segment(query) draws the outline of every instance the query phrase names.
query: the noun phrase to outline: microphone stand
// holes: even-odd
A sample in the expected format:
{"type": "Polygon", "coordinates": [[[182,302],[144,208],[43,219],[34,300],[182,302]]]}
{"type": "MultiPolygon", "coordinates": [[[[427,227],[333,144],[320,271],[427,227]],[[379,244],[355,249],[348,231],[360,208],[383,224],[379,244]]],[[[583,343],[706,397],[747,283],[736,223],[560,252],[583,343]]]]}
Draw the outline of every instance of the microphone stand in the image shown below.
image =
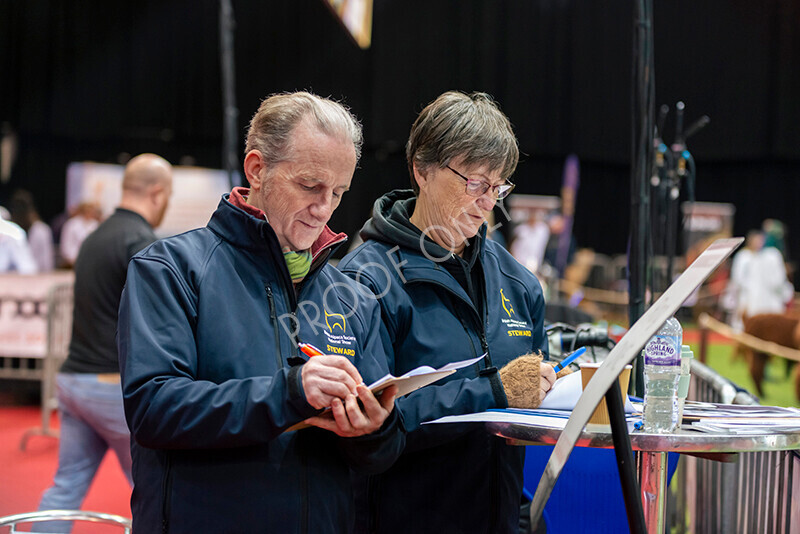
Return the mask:
{"type": "MultiPolygon", "coordinates": [[[[647,229],[650,218],[649,196],[646,183],[652,168],[653,146],[654,96],[655,91],[654,74],[653,0],[636,0],[634,4],[634,26],[631,119],[632,135],[631,166],[631,207],[629,252],[629,321],[632,326],[644,313],[647,264],[647,229]]],[[[632,452],[619,385],[614,381],[606,396],[621,487],[625,504],[630,532],[634,534],[644,533],[646,528],[639,486],[632,461],[632,452]]],[[[630,387],[639,395],[643,390],[643,360],[640,354],[634,360],[630,387]]]]}
{"type": "Polygon", "coordinates": [[[666,227],[665,242],[667,262],[667,282],[664,288],[668,287],[672,280],[677,233],[675,227],[677,219],[678,202],[680,194],[680,180],[685,174],[686,162],[682,155],[686,148],[683,132],[683,117],[685,106],[680,100],[676,105],[676,134],[675,141],[670,148],[673,156],[673,164],[667,173],[668,179],[666,205],[666,227]]]}
{"type": "Polygon", "coordinates": [[[651,239],[648,244],[650,262],[649,285],[651,298],[666,287],[660,270],[652,265],[652,258],[665,255],[665,231],[667,227],[666,214],[668,179],[667,173],[672,165],[672,153],[662,139],[665,120],[670,108],[665,104],[660,107],[658,120],[653,140],[654,152],[653,171],[650,179],[651,207],[651,239]]]}
{"type": "MultiPolygon", "coordinates": [[[[693,203],[695,199],[695,164],[692,154],[687,150],[686,139],[707,125],[711,119],[705,114],[683,131],[684,103],[679,101],[676,105],[676,132],[675,141],[668,147],[662,139],[664,123],[669,110],[667,105],[661,106],[653,143],[655,154],[651,179],[651,213],[652,229],[650,246],[653,256],[665,256],[667,260],[665,279],[661,279],[661,271],[656,267],[652,268],[649,287],[653,295],[666,289],[671,283],[674,273],[674,260],[677,241],[676,225],[678,220],[677,214],[679,203],[681,181],[686,180],[688,202],[693,203]]],[[[682,223],[681,230],[686,225],[682,223]]]]}
{"type": "Polygon", "coordinates": [[[234,185],[234,177],[238,159],[237,155],[238,137],[237,125],[238,119],[238,110],[236,101],[235,82],[235,57],[234,44],[235,22],[233,9],[231,0],[220,0],[219,9],[220,62],[222,86],[223,106],[223,135],[222,162],[228,178],[228,190],[232,189],[234,185]]]}
{"type": "MultiPolygon", "coordinates": [[[[684,103],[679,101],[676,105],[676,134],[675,141],[670,148],[671,156],[671,164],[668,172],[669,182],[669,188],[667,200],[667,238],[666,242],[668,263],[667,270],[667,283],[664,289],[671,283],[673,276],[673,269],[676,244],[676,227],[679,204],[681,181],[685,181],[687,186],[687,201],[692,205],[695,201],[695,186],[696,172],[694,159],[691,153],[687,148],[686,139],[710,123],[710,118],[706,115],[702,116],[683,131],[683,117],[684,103]]],[[[691,205],[681,222],[680,230],[684,229],[686,217],[691,209],[691,205]]]]}

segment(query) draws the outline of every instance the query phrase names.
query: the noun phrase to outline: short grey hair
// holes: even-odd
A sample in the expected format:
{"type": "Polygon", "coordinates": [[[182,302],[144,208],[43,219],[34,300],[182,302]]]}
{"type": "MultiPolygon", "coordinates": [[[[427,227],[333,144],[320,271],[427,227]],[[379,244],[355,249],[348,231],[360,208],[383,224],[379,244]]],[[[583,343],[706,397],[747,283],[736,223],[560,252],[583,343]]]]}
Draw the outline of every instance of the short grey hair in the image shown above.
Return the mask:
{"type": "Polygon", "coordinates": [[[406,156],[414,193],[419,195],[419,187],[414,177],[414,164],[424,169],[433,165],[443,168],[455,158],[462,157],[467,166],[487,164],[491,170],[499,169],[503,179],[508,179],[516,168],[519,157],[518,143],[509,120],[503,113],[490,95],[480,92],[475,92],[468,95],[458,91],[448,91],[426,106],[413,124],[406,147],[406,156]]]}
{"type": "Polygon", "coordinates": [[[267,162],[272,164],[286,160],[289,156],[292,130],[303,120],[307,119],[321,132],[334,137],[340,137],[352,141],[356,154],[356,162],[360,159],[363,137],[361,124],[343,104],[308,92],[287,93],[273,94],[264,99],[251,120],[246,139],[245,155],[252,150],[258,150],[267,162]]]}

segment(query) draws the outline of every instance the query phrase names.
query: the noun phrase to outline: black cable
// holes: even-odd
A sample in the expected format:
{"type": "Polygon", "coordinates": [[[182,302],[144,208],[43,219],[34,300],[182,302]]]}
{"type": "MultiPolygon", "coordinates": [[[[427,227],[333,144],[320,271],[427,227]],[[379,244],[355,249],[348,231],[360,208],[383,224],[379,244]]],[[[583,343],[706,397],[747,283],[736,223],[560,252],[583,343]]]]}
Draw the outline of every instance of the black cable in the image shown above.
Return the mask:
{"type": "Polygon", "coordinates": [[[575,331],[575,335],[570,346],[570,352],[576,351],[576,344],[580,333],[583,332],[591,333],[593,327],[589,326],[584,327],[578,327],[575,331]]]}
{"type": "Polygon", "coordinates": [[[624,411],[624,407],[619,382],[615,379],[605,396],[610,418],[610,423],[620,479],[623,493],[626,497],[625,502],[630,532],[644,534],[646,530],[642,502],[640,496],[640,488],[637,480],[634,460],[624,411]]]}
{"type": "Polygon", "coordinates": [[[555,322],[545,326],[545,331],[547,335],[552,330],[556,330],[561,331],[566,330],[575,331],[575,327],[571,325],[561,322],[555,322]]]}

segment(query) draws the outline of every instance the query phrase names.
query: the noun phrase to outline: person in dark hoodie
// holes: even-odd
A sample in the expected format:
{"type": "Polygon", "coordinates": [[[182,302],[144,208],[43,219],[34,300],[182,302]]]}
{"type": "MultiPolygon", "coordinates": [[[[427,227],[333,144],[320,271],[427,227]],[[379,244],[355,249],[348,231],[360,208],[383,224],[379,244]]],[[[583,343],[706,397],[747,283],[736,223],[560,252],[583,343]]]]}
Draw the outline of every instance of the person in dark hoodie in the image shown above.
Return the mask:
{"type": "Polygon", "coordinates": [[[347,239],[325,225],[350,185],[362,143],[361,126],[341,104],[305,92],[275,95],[265,99],[250,122],[243,169],[251,188],[236,187],[222,199],[206,227],[156,242],[131,260],[119,312],[119,349],[125,414],[131,431],[134,487],[131,502],[134,533],[341,533],[350,531],[353,518],[350,469],[368,473],[383,470],[399,455],[404,443],[401,420],[393,405],[396,387],[377,398],[364,386],[389,372],[380,334],[382,328],[378,304],[361,296],[357,284],[326,263],[331,252],[347,239]],[[341,355],[320,355],[306,359],[297,351],[301,341],[341,355]],[[317,427],[291,430],[302,421],[317,427]]]}
{"type": "Polygon", "coordinates": [[[357,531],[387,533],[432,532],[517,533],[523,477],[524,448],[511,446],[475,425],[421,425],[425,420],[494,408],[538,406],[557,377],[547,362],[547,341],[543,323],[545,303],[539,281],[501,246],[486,238],[486,220],[497,200],[506,197],[514,187],[508,180],[518,163],[518,146],[509,121],[488,94],[447,92],[423,109],[412,128],[405,151],[413,189],[393,191],[375,201],[372,217],[360,231],[365,243],[340,261],[339,269],[371,289],[381,308],[393,374],[398,375],[424,364],[436,368],[446,363],[486,354],[480,362],[396,401],[408,433],[405,452],[387,472],[359,480],[357,487],[357,531]]]}

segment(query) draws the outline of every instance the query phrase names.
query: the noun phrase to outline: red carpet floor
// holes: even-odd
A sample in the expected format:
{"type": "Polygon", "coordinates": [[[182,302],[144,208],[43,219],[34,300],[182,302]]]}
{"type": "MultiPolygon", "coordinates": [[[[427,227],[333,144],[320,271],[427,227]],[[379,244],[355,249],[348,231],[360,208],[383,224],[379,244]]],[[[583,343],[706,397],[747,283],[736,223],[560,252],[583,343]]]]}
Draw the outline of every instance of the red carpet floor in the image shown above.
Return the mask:
{"type": "MultiPolygon", "coordinates": [[[[36,406],[18,406],[0,405],[0,516],[36,510],[43,491],[50,486],[57,466],[58,444],[56,437],[34,436],[29,439],[26,451],[20,450],[20,442],[26,430],[40,425],[40,409],[36,406]]],[[[105,456],[82,507],[87,510],[117,514],[130,518],[130,486],[122,473],[115,455],[111,452],[105,456]]],[[[87,527],[75,528],[73,532],[108,532],[110,528],[97,525],[88,525],[87,527]]],[[[53,416],[53,426],[58,427],[57,416],[53,416]]],[[[6,529],[0,528],[0,533],[4,533],[6,529]]]]}
{"type": "MultiPolygon", "coordinates": [[[[694,328],[689,328],[684,330],[683,335],[683,344],[695,344],[699,343],[700,337],[700,333],[698,329],[694,328]]],[[[733,340],[715,332],[708,332],[708,343],[717,345],[722,344],[733,344],[733,340]]]]}

